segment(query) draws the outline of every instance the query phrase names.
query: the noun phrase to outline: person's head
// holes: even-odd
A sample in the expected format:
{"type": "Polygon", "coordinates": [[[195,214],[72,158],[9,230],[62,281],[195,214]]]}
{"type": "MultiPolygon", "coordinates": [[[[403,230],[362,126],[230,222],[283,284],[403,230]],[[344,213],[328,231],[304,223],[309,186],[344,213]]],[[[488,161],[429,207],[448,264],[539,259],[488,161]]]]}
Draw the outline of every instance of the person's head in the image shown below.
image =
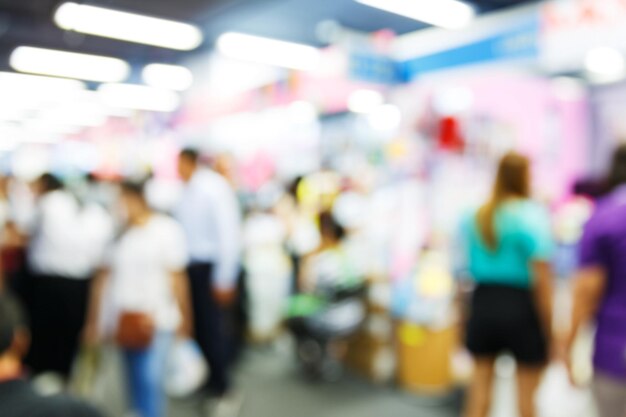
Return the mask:
{"type": "Polygon", "coordinates": [[[492,198],[503,200],[510,197],[526,198],[530,196],[530,162],[527,157],[514,152],[509,152],[501,160],[499,164],[494,186],[493,194],[492,198]]]}
{"type": "Polygon", "coordinates": [[[304,179],[302,176],[298,176],[289,184],[287,190],[290,196],[291,195],[297,202],[298,198],[298,194],[299,188],[304,179]]]}
{"type": "Polygon", "coordinates": [[[178,160],[178,172],[183,181],[187,182],[190,181],[198,167],[199,159],[199,152],[193,149],[187,148],[180,152],[178,160]]]}
{"type": "Polygon", "coordinates": [[[337,243],[341,241],[345,236],[345,231],[343,227],[336,221],[331,211],[323,211],[319,216],[319,221],[320,233],[322,238],[325,243],[337,243]]]}
{"type": "Polygon", "coordinates": [[[615,151],[613,155],[612,162],[610,169],[608,181],[610,189],[613,190],[616,188],[626,184],[626,144],[621,144],[615,151]]]}
{"type": "Polygon", "coordinates": [[[145,197],[144,182],[124,181],[121,185],[121,201],[129,221],[132,225],[141,222],[145,217],[151,211],[148,203],[145,197]]]}
{"type": "Polygon", "coordinates": [[[95,185],[99,183],[100,182],[100,178],[93,172],[89,172],[84,175],[84,182],[90,185],[95,185]]]}
{"type": "Polygon", "coordinates": [[[25,317],[19,304],[14,298],[7,294],[0,294],[0,360],[6,359],[17,362],[20,362],[27,352],[29,344],[29,332],[25,317]]]}
{"type": "Polygon", "coordinates": [[[214,170],[221,175],[226,178],[231,178],[234,173],[234,160],[231,154],[227,153],[221,153],[216,156],[214,160],[212,165],[214,170]]]}
{"type": "Polygon", "coordinates": [[[59,178],[54,175],[50,173],[46,173],[42,175],[35,181],[33,186],[35,194],[39,196],[55,191],[60,190],[64,188],[63,184],[59,178]]]}
{"type": "Polygon", "coordinates": [[[530,162],[528,158],[520,154],[513,152],[509,152],[501,160],[499,164],[492,194],[488,202],[479,210],[478,220],[480,231],[484,240],[490,248],[495,249],[498,244],[495,226],[495,214],[500,205],[510,199],[515,198],[530,198],[531,189],[531,181],[530,162]]]}

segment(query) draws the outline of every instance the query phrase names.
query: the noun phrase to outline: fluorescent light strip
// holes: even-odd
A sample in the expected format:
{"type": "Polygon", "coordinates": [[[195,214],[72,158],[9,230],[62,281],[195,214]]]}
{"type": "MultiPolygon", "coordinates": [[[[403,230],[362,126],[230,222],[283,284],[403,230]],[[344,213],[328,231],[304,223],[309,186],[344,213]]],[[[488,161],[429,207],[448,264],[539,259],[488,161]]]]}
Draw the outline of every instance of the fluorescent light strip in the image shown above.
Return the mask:
{"type": "Polygon", "coordinates": [[[305,45],[261,37],[238,33],[229,32],[220,36],[217,42],[217,48],[224,55],[231,58],[266,64],[286,68],[309,71],[317,69],[320,63],[321,53],[317,48],[305,45]]]}
{"type": "Polygon", "coordinates": [[[65,100],[73,100],[85,91],[86,87],[85,83],[77,80],[73,80],[6,72],[0,72],[0,119],[5,120],[21,120],[47,103],[55,103],[62,99],[65,100]]]}
{"type": "Polygon", "coordinates": [[[86,88],[86,84],[82,81],[43,76],[8,72],[0,72],[0,87],[3,89],[24,89],[42,92],[54,92],[81,91],[86,88]]]}
{"type": "Polygon", "coordinates": [[[47,137],[38,135],[46,134],[55,135],[67,135],[79,133],[83,128],[80,126],[73,126],[37,119],[25,121],[21,124],[21,128],[29,135],[28,140],[31,141],[42,141],[47,142],[47,137]]]}
{"type": "Polygon", "coordinates": [[[125,80],[130,72],[130,65],[122,59],[40,48],[25,46],[20,46],[13,51],[10,58],[10,66],[17,71],[28,73],[100,82],[117,82],[125,80]]]}
{"type": "Polygon", "coordinates": [[[98,109],[90,108],[83,103],[79,103],[78,105],[73,106],[57,107],[41,112],[38,119],[51,124],[56,124],[83,127],[97,127],[105,124],[107,120],[108,116],[102,112],[98,111],[98,109]]]}
{"type": "Polygon", "coordinates": [[[193,75],[189,69],[182,66],[162,64],[155,64],[148,64],[142,71],[142,80],[148,85],[153,87],[181,91],[187,90],[193,83],[193,75]]]}
{"type": "Polygon", "coordinates": [[[175,92],[168,90],[138,85],[126,84],[104,84],[97,88],[103,103],[108,106],[119,108],[163,112],[174,112],[180,105],[181,101],[179,95],[175,92]]]}
{"type": "Polygon", "coordinates": [[[171,49],[187,51],[197,48],[203,41],[203,35],[200,29],[190,24],[99,7],[68,2],[61,5],[57,10],[54,17],[55,22],[60,28],[97,36],[171,49]]]}
{"type": "Polygon", "coordinates": [[[455,0],[354,0],[359,3],[433,25],[448,29],[460,29],[465,27],[473,20],[476,15],[475,10],[469,5],[463,2],[455,0]]]}

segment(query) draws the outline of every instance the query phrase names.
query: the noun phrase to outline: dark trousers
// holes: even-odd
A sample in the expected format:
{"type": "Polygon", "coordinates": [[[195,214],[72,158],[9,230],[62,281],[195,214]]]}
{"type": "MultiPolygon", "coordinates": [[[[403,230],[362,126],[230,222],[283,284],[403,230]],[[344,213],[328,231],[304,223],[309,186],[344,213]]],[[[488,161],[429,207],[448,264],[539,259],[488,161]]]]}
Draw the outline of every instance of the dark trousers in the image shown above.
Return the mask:
{"type": "Polygon", "coordinates": [[[226,393],[230,389],[228,341],[226,326],[226,315],[213,296],[213,284],[212,280],[213,264],[207,263],[192,263],[187,270],[190,282],[194,319],[195,338],[199,345],[210,368],[210,378],[208,387],[213,394],[220,396],[226,393]]]}
{"type": "Polygon", "coordinates": [[[83,328],[86,314],[90,281],[85,279],[79,280],[55,276],[35,275],[28,279],[26,287],[22,290],[25,294],[24,301],[26,305],[26,310],[30,318],[32,339],[31,348],[25,362],[34,375],[45,372],[56,372],[67,379],[70,375],[72,367],[80,342],[80,335],[83,328]]]}

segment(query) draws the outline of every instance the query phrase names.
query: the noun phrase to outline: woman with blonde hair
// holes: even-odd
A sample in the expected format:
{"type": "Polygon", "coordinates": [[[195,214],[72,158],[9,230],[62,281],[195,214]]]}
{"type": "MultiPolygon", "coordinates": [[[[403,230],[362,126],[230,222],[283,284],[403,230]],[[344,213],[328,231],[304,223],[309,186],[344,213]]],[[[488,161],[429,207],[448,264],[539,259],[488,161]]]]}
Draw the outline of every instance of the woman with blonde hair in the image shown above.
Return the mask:
{"type": "Polygon", "coordinates": [[[475,360],[475,369],[465,413],[465,417],[487,417],[491,406],[491,396],[496,357],[502,353],[511,353],[517,363],[517,388],[520,417],[535,417],[534,396],[548,358],[548,348],[551,337],[552,295],[551,272],[549,262],[553,248],[547,211],[531,200],[531,183],[530,162],[526,157],[516,153],[509,153],[504,156],[500,162],[492,194],[487,202],[463,222],[461,232],[468,275],[476,284],[472,299],[466,337],[467,346],[475,360]]]}

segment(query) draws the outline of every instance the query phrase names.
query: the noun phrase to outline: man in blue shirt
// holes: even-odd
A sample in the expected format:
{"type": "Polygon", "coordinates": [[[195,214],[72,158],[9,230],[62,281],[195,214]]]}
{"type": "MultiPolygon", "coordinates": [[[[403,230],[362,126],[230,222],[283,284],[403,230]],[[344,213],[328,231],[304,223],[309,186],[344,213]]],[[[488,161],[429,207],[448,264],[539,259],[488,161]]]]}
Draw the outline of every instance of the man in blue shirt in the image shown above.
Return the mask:
{"type": "Polygon", "coordinates": [[[187,148],[180,153],[178,166],[180,175],[185,184],[181,199],[175,212],[175,216],[181,224],[185,233],[191,261],[187,270],[190,281],[194,314],[195,336],[211,369],[210,390],[219,398],[224,397],[231,390],[228,372],[228,346],[225,328],[225,310],[231,306],[235,299],[239,265],[241,232],[240,221],[241,214],[235,193],[225,178],[210,170],[200,168],[198,152],[187,148]]]}

